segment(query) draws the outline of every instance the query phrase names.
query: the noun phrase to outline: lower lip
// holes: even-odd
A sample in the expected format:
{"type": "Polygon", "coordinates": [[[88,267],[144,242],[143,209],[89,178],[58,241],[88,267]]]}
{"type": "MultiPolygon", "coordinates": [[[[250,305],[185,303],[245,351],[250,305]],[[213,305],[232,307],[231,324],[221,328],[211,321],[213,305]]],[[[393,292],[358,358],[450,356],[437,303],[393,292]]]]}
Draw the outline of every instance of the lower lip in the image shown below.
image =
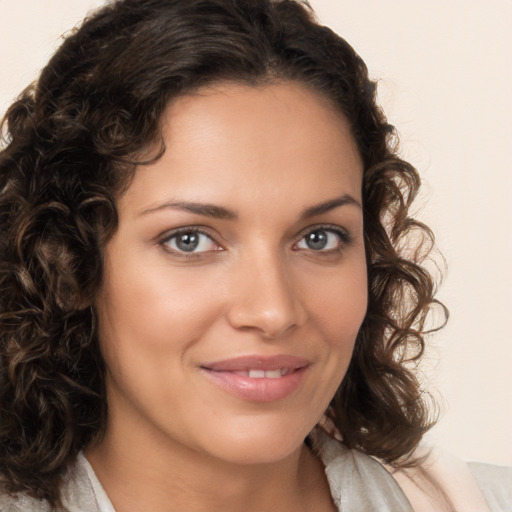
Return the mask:
{"type": "Polygon", "coordinates": [[[226,391],[244,400],[261,403],[277,401],[285,398],[298,389],[307,371],[308,366],[294,370],[288,374],[278,378],[252,378],[227,371],[215,371],[204,368],[202,369],[210,379],[226,391]]]}

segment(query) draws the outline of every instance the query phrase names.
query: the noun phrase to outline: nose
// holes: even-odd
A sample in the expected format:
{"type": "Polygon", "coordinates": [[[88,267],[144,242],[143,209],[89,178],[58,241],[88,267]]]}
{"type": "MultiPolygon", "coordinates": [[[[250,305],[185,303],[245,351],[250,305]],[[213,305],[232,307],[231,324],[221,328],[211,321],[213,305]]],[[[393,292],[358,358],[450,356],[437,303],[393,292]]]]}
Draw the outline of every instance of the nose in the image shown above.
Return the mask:
{"type": "Polygon", "coordinates": [[[276,339],[304,324],[307,315],[291,271],[278,255],[264,254],[260,252],[257,256],[249,259],[239,266],[233,280],[234,291],[228,313],[229,322],[235,329],[257,332],[263,339],[276,339]]]}

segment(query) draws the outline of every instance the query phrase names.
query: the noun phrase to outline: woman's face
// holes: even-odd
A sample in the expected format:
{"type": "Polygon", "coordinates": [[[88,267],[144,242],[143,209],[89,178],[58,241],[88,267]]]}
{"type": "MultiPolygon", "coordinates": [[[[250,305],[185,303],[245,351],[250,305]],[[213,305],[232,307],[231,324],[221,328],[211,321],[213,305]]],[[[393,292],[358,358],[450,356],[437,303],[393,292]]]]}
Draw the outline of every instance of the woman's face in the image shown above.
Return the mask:
{"type": "Polygon", "coordinates": [[[109,406],[108,439],[153,453],[169,448],[239,463],[275,462],[293,453],[320,418],[345,374],[368,302],[361,202],[362,164],[347,122],[325,99],[299,85],[289,83],[256,87],[232,84],[219,85],[172,101],[161,121],[167,151],[156,163],[138,169],[130,186],[118,203],[119,229],[106,247],[104,280],[96,305],[101,346],[108,369],[107,384],[109,406]]]}

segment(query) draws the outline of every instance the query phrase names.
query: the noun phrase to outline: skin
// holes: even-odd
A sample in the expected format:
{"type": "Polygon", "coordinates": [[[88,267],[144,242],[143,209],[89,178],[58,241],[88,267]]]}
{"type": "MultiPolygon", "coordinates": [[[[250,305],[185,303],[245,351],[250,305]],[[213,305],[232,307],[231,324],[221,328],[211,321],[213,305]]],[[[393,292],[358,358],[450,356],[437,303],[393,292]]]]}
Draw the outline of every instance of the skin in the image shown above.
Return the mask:
{"type": "Polygon", "coordinates": [[[362,163],[347,121],[326,99],[298,84],[284,83],[255,87],[229,83],[200,90],[198,94],[177,98],[168,106],[161,124],[167,151],[156,163],[138,169],[128,189],[118,201],[119,228],[105,249],[104,281],[96,302],[100,342],[107,366],[108,420],[105,438],[86,454],[118,512],[133,510],[171,511],[334,510],[322,465],[302,441],[318,422],[345,374],[367,306],[367,284],[361,203],[362,163]],[[249,401],[226,391],[205,375],[203,364],[245,355],[271,356],[284,354],[305,358],[309,363],[299,386],[282,399],[266,402],[249,401]],[[181,252],[175,230],[201,228],[200,244],[193,253],[181,252]],[[190,203],[226,208],[232,215],[212,216],[212,210],[190,212],[190,203]],[[306,234],[327,236],[325,248],[308,245],[306,234]]]}

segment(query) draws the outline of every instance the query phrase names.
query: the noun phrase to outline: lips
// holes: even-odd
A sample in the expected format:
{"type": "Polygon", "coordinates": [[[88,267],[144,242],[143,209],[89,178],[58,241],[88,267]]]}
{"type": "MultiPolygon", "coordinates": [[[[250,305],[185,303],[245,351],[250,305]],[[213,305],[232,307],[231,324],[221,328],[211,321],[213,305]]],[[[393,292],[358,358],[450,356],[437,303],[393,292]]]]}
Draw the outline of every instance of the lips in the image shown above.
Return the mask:
{"type": "Polygon", "coordinates": [[[201,366],[201,371],[215,384],[219,386],[225,391],[244,400],[256,402],[271,402],[283,399],[296,391],[300,386],[311,364],[308,360],[294,356],[286,355],[280,355],[271,357],[253,356],[247,356],[208,363],[201,366]]]}

